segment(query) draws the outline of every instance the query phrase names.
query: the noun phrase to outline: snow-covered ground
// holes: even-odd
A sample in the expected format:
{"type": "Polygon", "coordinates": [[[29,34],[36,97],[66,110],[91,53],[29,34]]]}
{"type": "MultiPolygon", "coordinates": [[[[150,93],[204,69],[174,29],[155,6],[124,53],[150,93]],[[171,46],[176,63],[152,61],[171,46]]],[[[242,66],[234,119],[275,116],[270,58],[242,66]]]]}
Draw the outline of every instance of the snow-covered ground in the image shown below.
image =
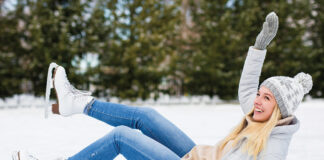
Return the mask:
{"type": "MultiPolygon", "coordinates": [[[[24,149],[33,153],[42,160],[50,160],[60,156],[70,156],[76,153],[94,141],[108,133],[113,127],[84,115],[77,115],[65,118],[55,115],[51,115],[48,119],[44,119],[44,110],[40,107],[12,107],[0,109],[0,160],[11,160],[11,152],[18,149],[24,149]]],[[[178,104],[176,105],[165,104],[161,105],[153,105],[159,112],[173,122],[186,133],[198,144],[215,144],[225,136],[241,119],[243,115],[238,104],[216,104],[212,105],[200,104],[178,104]]],[[[301,128],[294,136],[291,142],[287,159],[290,160],[324,160],[324,100],[314,100],[314,99],[302,103],[296,113],[297,116],[301,122],[301,128]]],[[[119,155],[116,159],[120,160],[125,159],[119,155]]]]}

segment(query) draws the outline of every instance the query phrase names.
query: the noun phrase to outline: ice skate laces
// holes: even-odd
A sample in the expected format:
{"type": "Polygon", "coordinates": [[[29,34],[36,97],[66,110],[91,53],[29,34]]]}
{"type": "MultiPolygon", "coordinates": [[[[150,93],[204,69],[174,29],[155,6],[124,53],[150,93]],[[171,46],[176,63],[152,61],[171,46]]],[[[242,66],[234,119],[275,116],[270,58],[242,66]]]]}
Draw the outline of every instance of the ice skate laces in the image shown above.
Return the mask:
{"type": "Polygon", "coordinates": [[[33,156],[29,154],[28,156],[28,160],[40,160],[38,159],[33,156]]]}
{"type": "Polygon", "coordinates": [[[92,93],[88,91],[79,90],[74,87],[74,86],[70,84],[69,79],[68,81],[66,73],[64,73],[65,83],[64,85],[67,89],[69,91],[68,94],[72,94],[72,95],[74,99],[78,99],[82,98],[82,101],[85,97],[90,96],[91,96],[92,93]]]}

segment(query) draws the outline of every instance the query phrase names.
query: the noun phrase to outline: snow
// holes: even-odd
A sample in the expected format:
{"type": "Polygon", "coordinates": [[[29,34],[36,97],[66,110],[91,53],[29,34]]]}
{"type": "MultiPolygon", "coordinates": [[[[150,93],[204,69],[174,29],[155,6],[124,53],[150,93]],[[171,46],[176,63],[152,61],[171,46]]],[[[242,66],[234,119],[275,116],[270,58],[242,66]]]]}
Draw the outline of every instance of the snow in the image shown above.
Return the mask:
{"type": "MultiPolygon", "coordinates": [[[[43,107],[39,107],[41,103],[40,101],[34,101],[37,105],[29,104],[32,106],[26,107],[15,107],[13,102],[9,102],[11,107],[2,107],[8,101],[0,101],[0,159],[7,160],[11,158],[12,151],[16,150],[23,149],[35,154],[40,160],[51,160],[60,157],[67,157],[76,153],[96,140],[102,137],[111,131],[113,127],[85,115],[77,115],[69,117],[63,117],[56,115],[51,115],[48,119],[44,119],[44,111],[43,107]]],[[[174,123],[186,133],[198,144],[206,144],[213,145],[226,136],[229,132],[242,118],[243,114],[238,104],[228,104],[224,103],[220,104],[191,103],[185,104],[180,103],[176,104],[163,104],[152,104],[150,105],[174,123]]],[[[324,160],[324,154],[323,150],[324,146],[324,125],[321,123],[324,122],[324,99],[312,99],[302,103],[296,113],[296,115],[302,123],[300,129],[293,137],[290,146],[287,160],[324,160]]],[[[118,156],[116,160],[123,160],[123,156],[118,156]]]]}

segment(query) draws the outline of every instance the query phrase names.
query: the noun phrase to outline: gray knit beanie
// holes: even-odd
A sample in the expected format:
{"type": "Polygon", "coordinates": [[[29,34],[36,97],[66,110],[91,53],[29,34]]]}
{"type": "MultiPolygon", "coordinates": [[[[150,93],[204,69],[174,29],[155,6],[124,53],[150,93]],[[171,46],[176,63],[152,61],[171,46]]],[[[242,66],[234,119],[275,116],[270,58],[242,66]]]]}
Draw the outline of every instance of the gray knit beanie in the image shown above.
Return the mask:
{"type": "Polygon", "coordinates": [[[275,98],[281,113],[283,119],[284,118],[293,115],[293,114],[302,100],[305,94],[307,94],[311,89],[313,84],[312,79],[312,77],[308,74],[302,72],[297,74],[294,78],[283,76],[277,76],[271,77],[262,82],[260,86],[264,86],[270,90],[274,96],[275,98]]]}

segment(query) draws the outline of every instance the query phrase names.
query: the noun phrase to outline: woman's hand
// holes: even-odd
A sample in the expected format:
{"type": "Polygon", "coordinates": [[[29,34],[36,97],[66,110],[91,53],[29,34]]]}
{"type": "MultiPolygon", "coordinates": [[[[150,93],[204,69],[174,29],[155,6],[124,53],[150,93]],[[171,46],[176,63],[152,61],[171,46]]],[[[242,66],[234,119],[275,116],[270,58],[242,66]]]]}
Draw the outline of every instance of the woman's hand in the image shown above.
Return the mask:
{"type": "Polygon", "coordinates": [[[278,16],[274,13],[276,12],[272,12],[267,15],[266,20],[263,24],[263,27],[261,31],[258,35],[256,39],[256,41],[254,45],[254,48],[261,50],[267,49],[266,48],[267,46],[275,36],[277,32],[279,23],[278,20],[278,16]]]}

